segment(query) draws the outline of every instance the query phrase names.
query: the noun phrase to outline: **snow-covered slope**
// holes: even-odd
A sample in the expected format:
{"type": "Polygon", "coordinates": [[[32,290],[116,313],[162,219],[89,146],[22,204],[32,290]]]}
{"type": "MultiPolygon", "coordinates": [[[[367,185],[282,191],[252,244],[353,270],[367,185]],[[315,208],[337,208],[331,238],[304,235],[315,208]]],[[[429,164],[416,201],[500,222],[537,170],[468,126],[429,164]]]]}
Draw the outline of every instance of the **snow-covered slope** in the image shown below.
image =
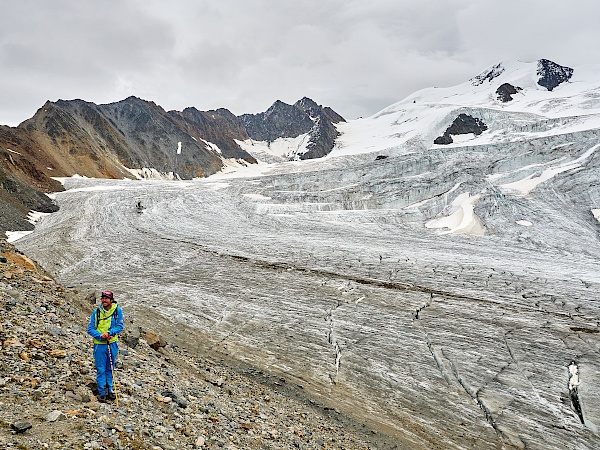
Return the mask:
{"type": "Polygon", "coordinates": [[[443,133],[460,112],[482,119],[487,124],[488,130],[478,136],[471,136],[455,145],[481,145],[535,138],[545,136],[600,128],[600,65],[592,65],[575,68],[570,79],[561,83],[551,91],[537,83],[540,79],[540,62],[526,63],[513,61],[496,65],[477,76],[455,87],[443,88],[429,88],[418,92],[368,118],[337,124],[342,135],[337,142],[337,147],[328,157],[375,151],[404,152],[413,150],[417,143],[424,148],[432,148],[434,139],[443,133]],[[499,99],[497,89],[506,84],[520,88],[510,101],[504,102],[499,99]]]}
{"type": "Polygon", "coordinates": [[[296,173],[303,180],[304,198],[318,199],[319,207],[333,210],[374,209],[408,209],[422,213],[418,226],[437,228],[443,233],[449,232],[481,234],[495,230],[490,217],[486,226],[485,218],[500,200],[511,201],[530,194],[538,185],[571,171],[578,184],[568,195],[588,199],[578,207],[588,212],[595,208],[599,200],[596,184],[590,189],[586,188],[596,174],[596,143],[600,135],[600,65],[571,69],[546,60],[531,63],[511,62],[498,64],[458,86],[447,88],[430,88],[416,93],[368,118],[336,124],[341,134],[333,151],[324,159],[298,164],[257,165],[238,172],[230,171],[227,176],[275,175],[296,173]],[[343,172],[331,178],[331,189],[325,189],[329,184],[322,171],[343,172]],[[384,195],[372,195],[373,184],[386,186],[384,195]],[[342,195],[339,181],[345,179],[350,183],[342,195]],[[512,86],[514,94],[506,96],[507,86],[512,86]],[[447,144],[435,144],[445,135],[447,144]],[[306,187],[314,177],[314,190],[306,187]],[[465,125],[465,117],[473,123],[465,125]],[[577,175],[584,166],[588,170],[577,175]],[[395,159],[384,162],[389,156],[395,159]]]}

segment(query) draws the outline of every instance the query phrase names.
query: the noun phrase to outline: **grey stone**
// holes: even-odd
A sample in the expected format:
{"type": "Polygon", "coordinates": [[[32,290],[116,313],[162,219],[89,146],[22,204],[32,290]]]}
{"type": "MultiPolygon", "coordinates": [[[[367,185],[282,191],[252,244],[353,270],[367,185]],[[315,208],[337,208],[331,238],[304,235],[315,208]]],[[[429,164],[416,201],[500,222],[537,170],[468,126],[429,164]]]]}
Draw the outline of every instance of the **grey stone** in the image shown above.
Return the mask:
{"type": "Polygon", "coordinates": [[[49,422],[53,422],[61,420],[66,420],[66,416],[62,411],[58,410],[54,410],[47,415],[46,420],[49,422]]]}
{"type": "Polygon", "coordinates": [[[18,434],[23,433],[28,430],[32,428],[32,424],[26,421],[18,421],[11,424],[11,428],[18,434]]]}

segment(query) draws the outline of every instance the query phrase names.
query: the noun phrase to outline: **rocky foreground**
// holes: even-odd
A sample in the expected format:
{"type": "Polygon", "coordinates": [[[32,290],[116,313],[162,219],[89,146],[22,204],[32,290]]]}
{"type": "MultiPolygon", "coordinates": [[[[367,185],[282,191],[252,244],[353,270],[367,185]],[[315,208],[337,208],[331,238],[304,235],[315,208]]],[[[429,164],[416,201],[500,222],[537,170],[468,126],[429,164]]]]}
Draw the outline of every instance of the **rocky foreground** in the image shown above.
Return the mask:
{"type": "Polygon", "coordinates": [[[2,313],[0,332],[0,449],[170,449],[201,448],[260,449],[315,448],[344,449],[396,448],[390,440],[350,421],[334,410],[320,407],[287,389],[283,380],[259,379],[263,374],[253,371],[254,377],[231,370],[219,363],[169,344],[148,330],[140,330],[126,320],[126,331],[121,341],[119,360],[116,374],[118,399],[111,403],[98,403],[94,394],[95,383],[91,341],[85,330],[96,296],[66,288],[53,280],[44,270],[5,241],[0,241],[0,306],[2,313]]]}

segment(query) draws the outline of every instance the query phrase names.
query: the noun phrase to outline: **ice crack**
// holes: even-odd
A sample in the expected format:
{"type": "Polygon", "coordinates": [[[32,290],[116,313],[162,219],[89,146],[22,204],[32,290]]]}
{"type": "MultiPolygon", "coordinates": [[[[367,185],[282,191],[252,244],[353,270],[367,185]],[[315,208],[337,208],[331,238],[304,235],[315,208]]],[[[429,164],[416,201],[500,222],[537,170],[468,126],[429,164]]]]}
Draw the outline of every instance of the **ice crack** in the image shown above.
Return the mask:
{"type": "Polygon", "coordinates": [[[335,337],[334,330],[333,311],[339,307],[342,303],[338,302],[337,306],[329,310],[326,315],[325,318],[329,325],[327,335],[327,340],[330,345],[332,345],[335,351],[335,361],[334,365],[335,369],[335,374],[330,374],[329,377],[332,384],[336,384],[341,362],[342,355],[342,351],[340,346],[335,337]]]}
{"type": "Polygon", "coordinates": [[[430,300],[422,306],[416,309],[414,316],[413,314],[413,318],[414,320],[418,320],[421,318],[420,315],[422,311],[426,308],[430,306],[433,299],[433,294],[430,294],[430,300]]]}

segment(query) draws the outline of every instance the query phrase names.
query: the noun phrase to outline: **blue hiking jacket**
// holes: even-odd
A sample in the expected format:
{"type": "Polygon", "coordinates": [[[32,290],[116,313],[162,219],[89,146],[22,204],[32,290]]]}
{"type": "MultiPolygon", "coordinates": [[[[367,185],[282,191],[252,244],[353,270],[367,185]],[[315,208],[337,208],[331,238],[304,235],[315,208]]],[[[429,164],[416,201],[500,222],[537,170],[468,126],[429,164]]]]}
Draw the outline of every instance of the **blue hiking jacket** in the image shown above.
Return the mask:
{"type": "MultiPolygon", "coordinates": [[[[122,309],[118,305],[118,304],[115,300],[116,308],[111,317],[111,322],[107,332],[111,335],[110,343],[118,341],[118,334],[124,329],[124,325],[122,309]]],[[[97,315],[100,313],[101,305],[93,311],[90,318],[87,328],[87,333],[94,339],[94,343],[106,344],[106,341],[99,339],[102,333],[97,330],[98,324],[97,315]]]]}

